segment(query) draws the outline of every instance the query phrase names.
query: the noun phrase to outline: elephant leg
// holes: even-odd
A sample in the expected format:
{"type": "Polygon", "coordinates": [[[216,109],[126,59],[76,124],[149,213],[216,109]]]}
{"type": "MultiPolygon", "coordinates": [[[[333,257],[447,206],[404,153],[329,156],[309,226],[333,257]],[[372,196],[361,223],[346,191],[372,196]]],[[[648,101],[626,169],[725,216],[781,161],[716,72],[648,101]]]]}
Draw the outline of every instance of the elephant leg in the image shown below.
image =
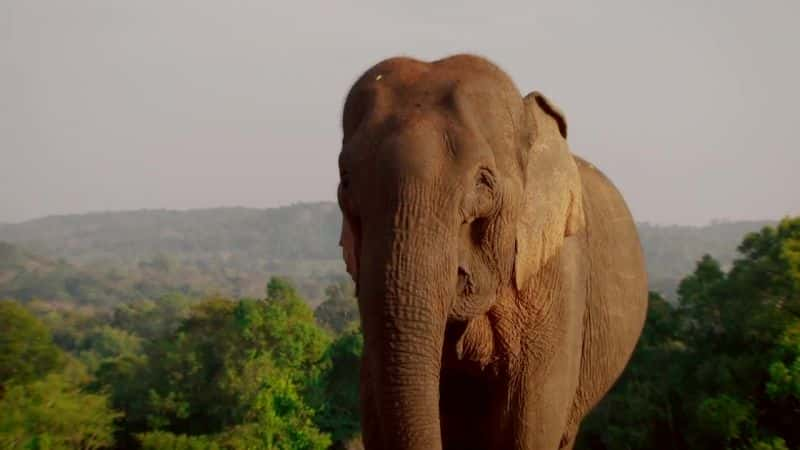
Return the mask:
{"type": "Polygon", "coordinates": [[[581,375],[586,306],[586,273],[579,240],[571,240],[565,244],[559,259],[548,265],[533,292],[544,293],[540,297],[530,296],[545,307],[531,325],[532,333],[525,342],[522,352],[525,358],[520,369],[521,378],[510,391],[516,398],[512,405],[516,404],[518,421],[515,448],[519,450],[552,450],[562,448],[562,440],[571,428],[573,407],[575,403],[581,375]],[[555,290],[553,280],[557,280],[555,290]]]}
{"type": "Polygon", "coordinates": [[[583,308],[581,307],[575,316],[561,324],[563,333],[545,359],[531,359],[511,388],[510,408],[507,413],[511,423],[512,431],[515,441],[511,447],[517,450],[552,450],[572,447],[577,426],[572,420],[580,376],[582,336],[583,308]]]}
{"type": "Polygon", "coordinates": [[[569,352],[559,352],[544,375],[539,369],[520,379],[521,385],[515,400],[511,403],[517,411],[516,415],[511,411],[513,433],[515,440],[513,447],[517,450],[551,450],[571,447],[569,416],[576,392],[579,375],[579,359],[569,352]]]}

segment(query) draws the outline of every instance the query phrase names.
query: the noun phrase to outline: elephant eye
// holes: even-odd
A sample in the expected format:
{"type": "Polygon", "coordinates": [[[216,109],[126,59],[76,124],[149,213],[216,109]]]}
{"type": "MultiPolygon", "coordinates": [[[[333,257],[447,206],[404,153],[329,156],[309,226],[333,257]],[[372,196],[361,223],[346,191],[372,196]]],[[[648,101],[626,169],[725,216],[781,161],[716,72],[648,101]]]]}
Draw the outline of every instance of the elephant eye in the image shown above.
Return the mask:
{"type": "Polygon", "coordinates": [[[495,206],[494,195],[496,182],[493,173],[486,168],[479,170],[474,180],[474,189],[469,192],[465,198],[464,211],[464,218],[469,222],[477,218],[489,216],[495,206]]]}
{"type": "Polygon", "coordinates": [[[350,182],[350,178],[348,173],[344,171],[343,170],[340,174],[340,185],[343,190],[347,190],[349,188],[350,182]]]}
{"type": "Polygon", "coordinates": [[[491,190],[494,188],[494,177],[492,173],[487,169],[482,169],[478,172],[478,176],[476,178],[476,187],[483,187],[487,188],[491,190]]]}
{"type": "Polygon", "coordinates": [[[492,200],[496,186],[496,181],[493,173],[487,169],[481,169],[476,176],[475,185],[478,197],[482,200],[492,200]]]}

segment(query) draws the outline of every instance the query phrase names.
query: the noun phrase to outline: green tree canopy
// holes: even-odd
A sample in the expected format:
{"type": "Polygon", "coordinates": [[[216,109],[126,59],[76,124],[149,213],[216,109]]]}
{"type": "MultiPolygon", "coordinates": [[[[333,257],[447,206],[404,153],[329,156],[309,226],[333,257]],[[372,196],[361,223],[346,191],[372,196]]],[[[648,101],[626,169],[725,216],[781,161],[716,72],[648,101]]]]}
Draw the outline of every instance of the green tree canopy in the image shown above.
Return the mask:
{"type": "Polygon", "coordinates": [[[52,373],[43,378],[29,383],[11,386],[0,400],[0,447],[7,449],[44,449],[61,450],[84,449],[88,450],[106,448],[114,443],[114,421],[121,416],[112,410],[105,395],[85,393],[79,383],[68,374],[52,373]]]}
{"type": "Polygon", "coordinates": [[[128,433],[136,435],[145,448],[207,448],[322,449],[330,445],[330,437],[316,425],[315,418],[325,405],[323,378],[329,367],[330,335],[316,325],[312,311],[287,280],[275,278],[269,282],[267,299],[244,299],[236,301],[223,298],[212,298],[192,305],[177,327],[161,336],[156,335],[142,345],[143,355],[118,352],[125,339],[113,340],[116,346],[100,340],[114,357],[105,359],[98,369],[99,387],[107,386],[117,406],[126,412],[125,427],[128,433]]]}
{"type": "Polygon", "coordinates": [[[354,291],[352,282],[342,282],[328,286],[325,291],[326,299],[315,309],[314,313],[317,320],[322,326],[330,330],[335,334],[341,333],[353,324],[359,322],[359,313],[357,300],[354,291]]]}
{"type": "Polygon", "coordinates": [[[40,377],[47,373],[63,366],[64,360],[62,353],[54,344],[49,331],[40,320],[34,316],[18,303],[11,301],[0,301],[0,394],[5,385],[12,382],[23,383],[40,377]]]}

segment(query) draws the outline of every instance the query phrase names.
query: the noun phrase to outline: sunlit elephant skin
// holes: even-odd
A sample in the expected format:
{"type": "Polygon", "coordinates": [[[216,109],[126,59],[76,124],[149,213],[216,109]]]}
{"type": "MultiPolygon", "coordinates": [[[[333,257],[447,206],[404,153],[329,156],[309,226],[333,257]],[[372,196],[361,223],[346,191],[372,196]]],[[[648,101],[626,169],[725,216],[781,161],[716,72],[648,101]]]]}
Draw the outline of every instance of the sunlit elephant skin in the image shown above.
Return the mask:
{"type": "Polygon", "coordinates": [[[366,449],[571,449],[582,417],[605,395],[624,368],[640,334],[646,311],[647,283],[642,252],[634,223],[622,196],[598,169],[569,152],[566,117],[544,96],[535,92],[523,98],[509,77],[492,63],[476,56],[460,55],[429,63],[406,58],[387,59],[368,70],[354,85],[345,100],[338,197],[344,218],[341,243],[347,268],[355,280],[365,341],[361,385],[363,439],[366,449]]]}

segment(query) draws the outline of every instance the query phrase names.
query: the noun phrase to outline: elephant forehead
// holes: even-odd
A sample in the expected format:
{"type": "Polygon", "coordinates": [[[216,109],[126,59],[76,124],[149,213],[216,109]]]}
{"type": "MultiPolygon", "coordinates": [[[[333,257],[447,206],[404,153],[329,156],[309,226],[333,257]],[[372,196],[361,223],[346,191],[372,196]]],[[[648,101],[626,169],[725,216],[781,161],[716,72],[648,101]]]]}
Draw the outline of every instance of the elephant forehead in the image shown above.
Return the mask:
{"type": "Polygon", "coordinates": [[[440,127],[436,125],[436,120],[409,120],[399,130],[386,136],[379,145],[374,148],[377,167],[384,176],[395,175],[405,179],[427,180],[433,182],[439,179],[447,173],[445,168],[451,160],[448,156],[448,147],[445,139],[446,133],[442,133],[440,127]]]}
{"type": "Polygon", "coordinates": [[[513,93],[520,97],[519,92],[510,77],[501,69],[487,59],[472,55],[462,54],[430,62],[425,62],[410,58],[391,58],[378,63],[366,72],[354,86],[377,84],[404,91],[415,90],[424,95],[429,87],[444,93],[453,90],[455,86],[474,83],[489,84],[485,88],[513,93]],[[421,88],[421,92],[414,87],[421,88]]]}
{"type": "Polygon", "coordinates": [[[362,122],[381,121],[391,114],[412,114],[418,110],[435,108],[456,116],[467,111],[474,116],[481,116],[485,120],[498,119],[497,111],[510,112],[516,116],[522,108],[521,95],[507,74],[487,60],[470,55],[459,55],[429,63],[407,58],[392,58],[375,65],[359,78],[351,90],[345,103],[343,122],[345,133],[354,132],[362,122]]]}

